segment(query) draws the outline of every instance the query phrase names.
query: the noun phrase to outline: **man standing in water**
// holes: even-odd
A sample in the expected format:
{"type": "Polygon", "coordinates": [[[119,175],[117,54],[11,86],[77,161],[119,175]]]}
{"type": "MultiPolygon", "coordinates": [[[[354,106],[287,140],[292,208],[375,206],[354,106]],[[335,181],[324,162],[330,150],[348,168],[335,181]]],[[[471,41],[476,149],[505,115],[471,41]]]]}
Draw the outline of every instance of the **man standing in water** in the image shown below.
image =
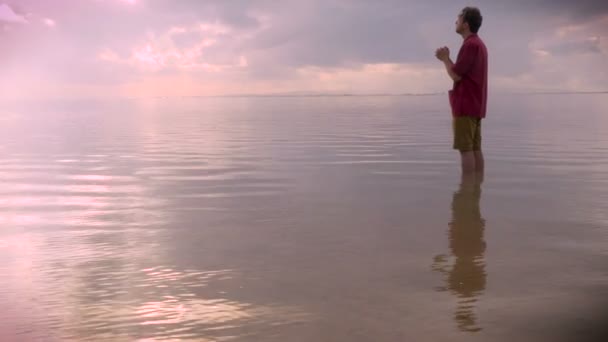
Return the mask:
{"type": "Polygon", "coordinates": [[[462,174],[469,174],[476,171],[483,172],[484,166],[484,160],[481,148],[481,120],[486,117],[487,97],[487,77],[488,67],[486,46],[477,34],[482,22],[482,17],[479,9],[472,7],[465,7],[459,15],[456,24],[456,32],[462,36],[464,40],[455,64],[450,58],[450,50],[446,47],[442,47],[436,50],[436,57],[444,63],[448,74],[453,81],[453,88],[449,93],[450,106],[452,110],[454,138],[453,148],[461,152],[462,174]]]}

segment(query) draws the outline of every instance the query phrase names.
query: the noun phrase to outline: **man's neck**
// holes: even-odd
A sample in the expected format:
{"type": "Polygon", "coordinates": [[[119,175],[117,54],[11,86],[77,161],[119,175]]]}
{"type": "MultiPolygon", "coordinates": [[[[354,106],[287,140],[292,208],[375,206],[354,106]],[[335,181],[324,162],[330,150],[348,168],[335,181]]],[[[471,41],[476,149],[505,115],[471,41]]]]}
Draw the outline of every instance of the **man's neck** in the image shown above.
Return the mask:
{"type": "Polygon", "coordinates": [[[475,33],[470,32],[472,31],[468,31],[461,34],[461,35],[463,39],[464,40],[465,40],[469,37],[475,33]]]}

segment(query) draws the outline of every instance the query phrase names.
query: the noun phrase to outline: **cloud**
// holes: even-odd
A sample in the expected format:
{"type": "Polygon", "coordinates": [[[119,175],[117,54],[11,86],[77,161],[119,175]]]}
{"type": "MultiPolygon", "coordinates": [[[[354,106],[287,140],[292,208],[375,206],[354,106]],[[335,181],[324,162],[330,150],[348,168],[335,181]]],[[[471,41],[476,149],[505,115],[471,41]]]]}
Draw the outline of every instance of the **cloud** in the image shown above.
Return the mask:
{"type": "Polygon", "coordinates": [[[530,3],[542,9],[548,9],[577,20],[586,20],[591,19],[608,14],[608,1],[602,0],[579,0],[575,1],[567,0],[534,0],[530,3]]]}
{"type": "MultiPolygon", "coordinates": [[[[49,84],[62,83],[74,88],[108,87],[112,94],[122,91],[153,92],[238,92],[271,91],[323,89],[352,92],[363,90],[371,92],[428,92],[443,91],[451,85],[441,64],[432,56],[436,46],[449,45],[454,58],[463,40],[454,31],[454,21],[463,5],[436,0],[415,1],[411,0],[229,0],[140,0],[130,3],[125,0],[5,0],[13,14],[38,25],[13,25],[0,18],[0,40],[9,53],[1,56],[0,73],[11,69],[11,75],[30,75],[32,80],[44,78],[49,84]],[[172,88],[171,82],[181,85],[172,88]]],[[[597,87],[608,80],[599,70],[606,65],[600,58],[607,53],[608,31],[607,1],[517,0],[509,1],[477,0],[485,20],[480,33],[489,48],[491,77],[496,85],[515,87],[574,86],[597,87]],[[566,67],[576,71],[578,80],[559,71],[566,67]],[[581,75],[589,75],[587,81],[581,75]]]]}
{"type": "Polygon", "coordinates": [[[48,26],[50,27],[54,27],[56,26],[56,22],[53,20],[49,18],[45,18],[44,20],[43,18],[43,23],[48,26]]]}
{"type": "Polygon", "coordinates": [[[488,8],[493,8],[499,10],[504,14],[517,14],[523,17],[540,19],[557,18],[564,18],[570,21],[581,22],[608,14],[608,2],[604,0],[579,0],[575,1],[569,0],[514,0],[506,1],[484,0],[475,1],[481,9],[488,8]]]}
{"type": "Polygon", "coordinates": [[[543,35],[538,35],[530,44],[531,49],[544,51],[548,54],[558,56],[598,54],[607,54],[606,45],[608,38],[608,15],[593,20],[589,20],[584,23],[568,24],[555,28],[550,32],[543,35]]]}
{"type": "Polygon", "coordinates": [[[579,54],[602,54],[601,41],[600,37],[596,37],[592,37],[572,40],[564,41],[552,46],[548,46],[545,50],[554,55],[579,54]]]}
{"type": "Polygon", "coordinates": [[[23,16],[16,13],[15,12],[9,5],[5,4],[0,4],[0,22],[9,23],[23,24],[28,23],[27,19],[23,16]]]}
{"type": "Polygon", "coordinates": [[[496,84],[502,88],[517,91],[533,90],[552,91],[562,90],[571,91],[605,91],[608,83],[608,74],[605,62],[608,56],[607,32],[603,29],[608,21],[608,16],[603,16],[583,23],[569,24],[555,27],[545,32],[536,33],[534,38],[529,42],[528,50],[531,54],[530,61],[530,67],[523,73],[511,76],[500,76],[496,78],[496,84]]]}
{"type": "Polygon", "coordinates": [[[244,67],[248,65],[246,57],[239,55],[228,55],[221,59],[217,56],[207,56],[207,52],[212,50],[218,42],[227,39],[232,39],[239,33],[234,33],[232,28],[222,24],[211,22],[213,23],[199,23],[190,27],[173,27],[161,35],[150,33],[144,42],[134,47],[128,56],[123,58],[117,53],[110,49],[103,50],[98,56],[100,60],[113,63],[127,64],[145,71],[180,70],[215,72],[220,72],[230,68],[244,67]]]}

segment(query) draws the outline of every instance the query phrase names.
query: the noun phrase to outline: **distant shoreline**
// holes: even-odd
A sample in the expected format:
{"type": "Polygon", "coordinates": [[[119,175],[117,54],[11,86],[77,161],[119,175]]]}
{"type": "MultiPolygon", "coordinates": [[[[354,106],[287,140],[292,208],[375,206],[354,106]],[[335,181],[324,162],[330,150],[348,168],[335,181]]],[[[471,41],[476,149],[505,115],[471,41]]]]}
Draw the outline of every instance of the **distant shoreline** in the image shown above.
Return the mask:
{"type": "MultiPolygon", "coordinates": [[[[223,95],[203,95],[181,96],[153,96],[150,98],[307,98],[330,97],[420,97],[446,95],[448,92],[441,92],[437,93],[421,93],[417,94],[411,93],[397,93],[393,94],[389,93],[382,93],[360,94],[351,93],[335,94],[245,94],[223,95]]],[[[541,91],[537,92],[496,92],[495,95],[562,95],[567,94],[576,95],[599,94],[608,94],[608,91],[584,91],[580,92],[564,91],[541,91]]]]}
{"type": "Polygon", "coordinates": [[[174,96],[172,97],[193,98],[224,98],[247,97],[256,97],[260,98],[271,97],[275,98],[278,97],[401,97],[410,96],[414,97],[421,96],[432,96],[443,95],[447,93],[428,93],[412,94],[408,93],[396,94],[384,94],[380,93],[376,94],[360,94],[344,93],[342,94],[245,94],[223,95],[206,95],[184,96],[174,96]]]}
{"type": "Polygon", "coordinates": [[[582,91],[578,92],[568,91],[547,91],[543,92],[519,92],[521,93],[516,92],[508,93],[509,92],[500,93],[498,94],[513,95],[553,95],[574,94],[608,94],[608,91],[582,91]]]}
{"type": "MultiPolygon", "coordinates": [[[[436,93],[421,93],[417,94],[411,93],[381,93],[359,94],[354,93],[316,94],[300,94],[296,93],[292,94],[244,94],[222,95],[202,95],[180,96],[124,96],[105,98],[90,98],[72,99],[68,98],[60,99],[37,99],[43,101],[68,101],[75,100],[79,101],[84,100],[105,100],[120,99],[125,100],[148,99],[190,99],[237,98],[330,98],[387,97],[422,97],[447,96],[447,91],[436,93]]],[[[608,91],[583,91],[579,92],[565,91],[547,91],[525,92],[506,92],[498,91],[496,92],[491,92],[490,96],[500,96],[504,95],[509,96],[552,95],[608,95],[608,91]]],[[[0,103],[22,102],[23,99],[0,99],[0,103]]],[[[28,99],[30,100],[37,101],[36,99],[28,99]]]]}

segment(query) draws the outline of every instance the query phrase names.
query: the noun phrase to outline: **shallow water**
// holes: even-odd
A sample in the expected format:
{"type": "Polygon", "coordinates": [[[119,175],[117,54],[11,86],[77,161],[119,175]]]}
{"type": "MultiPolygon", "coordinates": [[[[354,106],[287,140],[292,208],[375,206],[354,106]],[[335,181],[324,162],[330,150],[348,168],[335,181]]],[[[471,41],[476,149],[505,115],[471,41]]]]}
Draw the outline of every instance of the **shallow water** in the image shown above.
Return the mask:
{"type": "Polygon", "coordinates": [[[505,95],[492,98],[483,130],[487,168],[483,179],[461,181],[457,154],[451,150],[451,124],[444,96],[404,97],[357,97],[142,99],[104,102],[58,102],[3,106],[0,122],[0,335],[1,341],[165,341],[523,341],[598,340],[607,319],[608,259],[608,95],[505,95]]]}

